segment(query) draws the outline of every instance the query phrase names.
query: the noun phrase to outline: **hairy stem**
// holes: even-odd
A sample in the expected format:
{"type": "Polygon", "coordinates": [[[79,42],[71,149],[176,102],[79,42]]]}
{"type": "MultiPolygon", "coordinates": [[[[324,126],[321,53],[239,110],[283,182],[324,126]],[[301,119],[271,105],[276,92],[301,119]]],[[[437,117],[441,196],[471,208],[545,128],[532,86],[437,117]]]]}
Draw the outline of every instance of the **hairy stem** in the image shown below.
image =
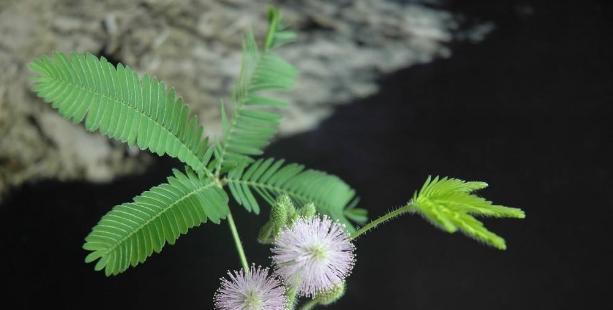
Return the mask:
{"type": "Polygon", "coordinates": [[[245,272],[249,272],[249,268],[247,260],[241,241],[234,221],[231,212],[229,212],[227,218],[230,229],[233,237],[242,266],[245,272]]]}
{"type": "Polygon", "coordinates": [[[318,305],[318,302],[315,300],[310,300],[301,307],[300,310],[310,310],[316,308],[314,307],[318,305]]]}
{"type": "Polygon", "coordinates": [[[295,287],[290,287],[286,290],[287,302],[287,308],[292,310],[295,309],[296,302],[297,288],[295,287]]]}
{"type": "Polygon", "coordinates": [[[413,212],[414,203],[411,201],[405,205],[386,214],[370,222],[355,232],[350,236],[350,240],[353,240],[367,232],[375,228],[379,225],[394,218],[402,215],[408,213],[413,212]]]}

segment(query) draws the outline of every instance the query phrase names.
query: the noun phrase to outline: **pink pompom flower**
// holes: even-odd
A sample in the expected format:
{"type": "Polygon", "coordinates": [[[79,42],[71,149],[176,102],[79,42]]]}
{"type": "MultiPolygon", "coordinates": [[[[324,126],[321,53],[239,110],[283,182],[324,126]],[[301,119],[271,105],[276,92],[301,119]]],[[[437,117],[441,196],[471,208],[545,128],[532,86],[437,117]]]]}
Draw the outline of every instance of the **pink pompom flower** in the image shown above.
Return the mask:
{"type": "Polygon", "coordinates": [[[216,293],[214,299],[215,308],[219,310],[284,310],[286,307],[287,299],[284,293],[285,289],[276,278],[268,276],[269,272],[269,268],[264,268],[252,266],[247,272],[241,269],[240,271],[228,272],[228,279],[224,278],[221,279],[221,286],[216,293]]]}
{"type": "Polygon", "coordinates": [[[352,270],[355,262],[355,257],[354,253],[355,247],[349,239],[349,236],[342,225],[325,216],[324,217],[302,218],[297,219],[290,227],[280,232],[275,241],[272,249],[275,271],[284,281],[289,286],[297,286],[299,295],[311,297],[320,292],[328,290],[342,283],[352,270]]]}

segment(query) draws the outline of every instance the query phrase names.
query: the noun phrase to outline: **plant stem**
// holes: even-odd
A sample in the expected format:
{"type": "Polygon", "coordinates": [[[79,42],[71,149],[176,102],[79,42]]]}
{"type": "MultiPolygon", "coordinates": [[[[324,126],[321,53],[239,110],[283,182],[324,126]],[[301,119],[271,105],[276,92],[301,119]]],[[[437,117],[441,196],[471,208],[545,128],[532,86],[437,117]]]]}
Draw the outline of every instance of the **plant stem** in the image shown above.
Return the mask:
{"type": "Polygon", "coordinates": [[[287,302],[287,309],[291,309],[291,310],[295,309],[296,303],[297,288],[295,287],[290,287],[286,290],[287,302]]]}
{"type": "Polygon", "coordinates": [[[245,272],[249,272],[249,268],[247,260],[241,241],[234,221],[231,212],[229,211],[227,218],[228,222],[237,250],[243,268],[245,272]]]}
{"type": "Polygon", "coordinates": [[[299,309],[302,310],[310,310],[315,308],[316,305],[317,307],[318,302],[315,300],[310,300],[299,309]]]}
{"type": "Polygon", "coordinates": [[[399,216],[413,211],[414,203],[411,201],[404,206],[390,212],[370,222],[355,232],[350,236],[350,240],[353,240],[365,233],[375,228],[379,225],[387,221],[399,216]]]}

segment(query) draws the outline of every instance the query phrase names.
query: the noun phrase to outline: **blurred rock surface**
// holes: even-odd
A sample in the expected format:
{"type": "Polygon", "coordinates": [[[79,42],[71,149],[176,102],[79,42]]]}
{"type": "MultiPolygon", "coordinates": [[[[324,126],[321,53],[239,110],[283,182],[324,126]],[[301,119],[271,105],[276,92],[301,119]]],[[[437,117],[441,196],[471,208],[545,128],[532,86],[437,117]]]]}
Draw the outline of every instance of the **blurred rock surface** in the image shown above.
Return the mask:
{"type": "MultiPolygon", "coordinates": [[[[136,1],[114,0],[0,0],[0,198],[7,189],[27,181],[46,178],[66,179],[83,179],[100,182],[143,169],[151,157],[100,135],[86,132],[83,127],[66,121],[31,92],[27,64],[35,57],[55,51],[91,52],[128,65],[138,71],[151,73],[175,88],[198,115],[209,133],[218,136],[219,130],[217,104],[228,92],[239,69],[241,34],[250,29],[261,35],[266,28],[265,11],[269,1],[238,0],[213,1],[201,0],[152,0],[136,1]]],[[[452,40],[452,34],[457,28],[456,18],[448,12],[415,2],[368,0],[343,1],[305,0],[301,1],[274,1],[282,10],[288,24],[299,33],[299,40],[281,51],[301,72],[296,90],[291,95],[292,103],[281,128],[281,134],[286,135],[310,129],[330,113],[334,105],[372,94],[377,90],[376,79],[384,73],[451,55],[446,44],[452,40]]]]}

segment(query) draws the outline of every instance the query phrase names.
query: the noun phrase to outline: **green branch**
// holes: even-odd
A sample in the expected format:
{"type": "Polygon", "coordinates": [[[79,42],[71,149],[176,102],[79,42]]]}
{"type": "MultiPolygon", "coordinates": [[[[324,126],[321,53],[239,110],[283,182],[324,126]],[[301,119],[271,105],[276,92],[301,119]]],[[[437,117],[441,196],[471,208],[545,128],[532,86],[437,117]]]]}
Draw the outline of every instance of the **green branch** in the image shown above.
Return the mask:
{"type": "Polygon", "coordinates": [[[238,253],[243,269],[247,272],[249,271],[249,267],[248,263],[238,232],[234,221],[231,212],[228,212],[227,218],[228,222],[235,244],[238,253]]]}
{"type": "Polygon", "coordinates": [[[314,307],[318,305],[318,302],[315,300],[310,300],[301,307],[300,310],[310,310],[316,308],[314,307]]]}
{"type": "Polygon", "coordinates": [[[405,214],[415,212],[414,205],[411,201],[404,206],[390,212],[370,222],[349,236],[351,241],[371,230],[377,227],[377,226],[397,217],[405,214]]]}

